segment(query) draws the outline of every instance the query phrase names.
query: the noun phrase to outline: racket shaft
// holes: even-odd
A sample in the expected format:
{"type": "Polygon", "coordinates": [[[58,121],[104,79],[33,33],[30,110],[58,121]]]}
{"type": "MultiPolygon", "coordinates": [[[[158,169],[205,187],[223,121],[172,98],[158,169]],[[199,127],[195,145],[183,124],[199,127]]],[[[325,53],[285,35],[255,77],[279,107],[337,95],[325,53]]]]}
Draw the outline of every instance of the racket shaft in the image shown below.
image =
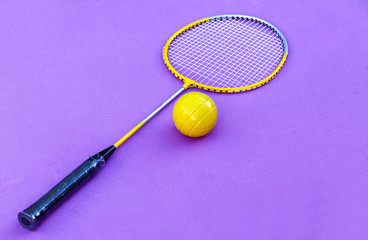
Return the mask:
{"type": "Polygon", "coordinates": [[[185,85],[182,87],[170,97],[163,103],[137,125],[132,129],[117,142],[113,145],[117,148],[129,138],[136,132],[153,117],[159,112],[166,106],[174,99],[184,91],[188,88],[189,85],[185,85]]]}
{"type": "Polygon", "coordinates": [[[69,197],[81,187],[99,171],[104,165],[106,160],[112,153],[116,148],[112,146],[91,157],[84,162],[77,168],[60,182],[55,186],[47,193],[36,202],[26,209],[18,214],[18,219],[22,226],[28,229],[32,230],[38,227],[41,222],[55,209],[61,204],[69,197]]]}

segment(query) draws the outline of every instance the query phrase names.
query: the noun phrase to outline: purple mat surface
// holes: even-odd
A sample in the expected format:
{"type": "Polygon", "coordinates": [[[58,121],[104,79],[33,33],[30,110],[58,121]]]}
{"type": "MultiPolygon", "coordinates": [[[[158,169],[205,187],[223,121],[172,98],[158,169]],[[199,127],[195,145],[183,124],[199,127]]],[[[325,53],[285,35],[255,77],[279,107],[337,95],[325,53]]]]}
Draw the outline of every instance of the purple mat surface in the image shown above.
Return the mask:
{"type": "Polygon", "coordinates": [[[368,5],[366,0],[256,1],[233,0],[219,1],[48,1],[23,1],[3,0],[0,7],[0,200],[0,239],[278,239],[368,239],[368,5]],[[170,74],[162,61],[162,48],[168,38],[180,28],[198,19],[221,14],[242,14],[262,18],[278,27],[289,43],[289,55],[285,66],[276,78],[265,86],[253,91],[237,94],[222,94],[206,92],[217,104],[219,116],[217,125],[209,135],[199,139],[192,139],[179,134],[172,121],[172,103],[113,154],[104,168],[97,176],[57,210],[34,233],[25,229],[17,222],[17,213],[30,205],[88,157],[114,143],[180,87],[181,82],[170,74]]]}

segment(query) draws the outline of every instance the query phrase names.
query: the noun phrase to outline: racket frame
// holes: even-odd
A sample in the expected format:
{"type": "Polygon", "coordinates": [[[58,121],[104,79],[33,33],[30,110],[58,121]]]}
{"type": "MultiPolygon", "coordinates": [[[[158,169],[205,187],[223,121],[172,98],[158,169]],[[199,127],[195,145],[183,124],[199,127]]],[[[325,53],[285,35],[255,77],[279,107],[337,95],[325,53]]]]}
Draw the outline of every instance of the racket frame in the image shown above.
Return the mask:
{"type": "Polygon", "coordinates": [[[184,82],[184,88],[192,87],[196,87],[208,91],[224,93],[235,93],[253,90],[266,84],[276,76],[283,66],[285,62],[288,55],[288,45],[286,39],[279,29],[270,23],[262,19],[254,17],[243,15],[220,15],[201,19],[190,24],[182,28],[172,35],[168,40],[164,46],[163,51],[163,58],[166,65],[169,71],[176,77],[184,82]],[[278,34],[283,44],[284,53],[282,58],[280,62],[273,72],[268,76],[262,80],[255,83],[251,85],[234,88],[223,88],[210,86],[195,82],[196,81],[186,77],[181,74],[171,65],[168,54],[169,49],[172,42],[179,36],[183,33],[195,27],[204,23],[214,21],[223,20],[225,19],[244,19],[261,23],[267,26],[271,29],[278,34]]]}

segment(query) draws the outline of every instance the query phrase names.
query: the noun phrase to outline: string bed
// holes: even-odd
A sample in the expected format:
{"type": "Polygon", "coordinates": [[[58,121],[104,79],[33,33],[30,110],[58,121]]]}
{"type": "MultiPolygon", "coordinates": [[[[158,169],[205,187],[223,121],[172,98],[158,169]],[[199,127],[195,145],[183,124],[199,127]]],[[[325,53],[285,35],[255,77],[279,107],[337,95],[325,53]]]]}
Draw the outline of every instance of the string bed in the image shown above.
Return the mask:
{"type": "Polygon", "coordinates": [[[218,19],[205,22],[186,31],[173,40],[168,49],[168,56],[171,66],[184,76],[204,85],[223,88],[233,88],[251,85],[262,80],[271,74],[279,64],[284,54],[284,48],[283,43],[278,33],[269,26],[264,23],[244,18],[237,19],[228,18],[224,19],[218,19]]]}

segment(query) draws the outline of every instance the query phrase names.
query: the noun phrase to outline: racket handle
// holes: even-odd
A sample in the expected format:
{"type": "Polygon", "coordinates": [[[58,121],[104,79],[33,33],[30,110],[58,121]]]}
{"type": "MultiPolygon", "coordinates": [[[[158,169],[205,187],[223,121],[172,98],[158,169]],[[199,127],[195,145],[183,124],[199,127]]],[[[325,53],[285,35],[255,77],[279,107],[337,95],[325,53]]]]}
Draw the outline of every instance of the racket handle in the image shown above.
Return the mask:
{"type": "Polygon", "coordinates": [[[113,145],[94,155],[84,162],[77,168],[60,182],[55,186],[47,193],[36,202],[26,209],[18,214],[18,220],[22,226],[30,230],[36,229],[45,218],[54,210],[60,205],[69,197],[81,187],[104,166],[105,162],[115,150],[117,148],[113,145]]]}

